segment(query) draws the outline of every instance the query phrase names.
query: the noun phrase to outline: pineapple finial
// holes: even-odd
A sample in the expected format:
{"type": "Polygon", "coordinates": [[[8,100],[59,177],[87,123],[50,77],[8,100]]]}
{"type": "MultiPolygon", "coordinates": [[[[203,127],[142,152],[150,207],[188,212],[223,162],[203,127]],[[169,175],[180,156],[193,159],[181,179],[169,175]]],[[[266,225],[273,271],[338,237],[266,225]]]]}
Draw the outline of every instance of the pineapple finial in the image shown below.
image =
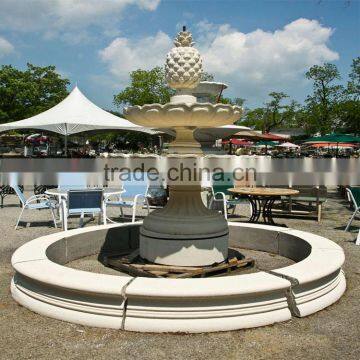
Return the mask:
{"type": "Polygon", "coordinates": [[[174,41],[175,47],[167,54],[165,66],[165,75],[167,83],[172,88],[181,91],[192,89],[196,87],[201,79],[202,69],[202,61],[201,56],[197,49],[193,47],[192,37],[191,33],[187,30],[185,25],[180,33],[178,33],[174,41]]]}
{"type": "Polygon", "coordinates": [[[186,26],[183,26],[183,27],[182,31],[178,33],[174,41],[174,45],[177,47],[190,47],[194,45],[194,43],[192,40],[192,34],[188,31],[186,30],[186,26]]]}

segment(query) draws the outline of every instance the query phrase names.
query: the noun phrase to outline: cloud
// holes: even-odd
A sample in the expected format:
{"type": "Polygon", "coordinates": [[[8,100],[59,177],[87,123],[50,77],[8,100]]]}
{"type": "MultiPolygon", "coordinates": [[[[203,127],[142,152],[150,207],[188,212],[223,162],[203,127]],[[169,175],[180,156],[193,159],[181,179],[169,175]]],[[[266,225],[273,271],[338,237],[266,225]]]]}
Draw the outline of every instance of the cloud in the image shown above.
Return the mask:
{"type": "MultiPolygon", "coordinates": [[[[230,86],[225,95],[247,98],[249,104],[258,104],[264,102],[269,91],[284,91],[296,98],[308,84],[304,77],[304,73],[310,66],[328,61],[333,61],[339,58],[338,53],[330,49],[328,44],[334,29],[324,26],[315,20],[301,18],[286,25],[281,29],[271,32],[260,29],[247,33],[243,33],[227,24],[216,25],[203,20],[192,27],[195,42],[203,57],[204,70],[215,75],[216,80],[225,82],[230,86]]],[[[107,47],[100,52],[101,59],[108,65],[109,71],[123,83],[128,77],[129,72],[138,68],[147,69],[157,65],[164,65],[165,56],[172,46],[170,36],[160,31],[154,36],[134,41],[124,37],[118,37],[107,47]]]]}
{"type": "Polygon", "coordinates": [[[165,60],[165,56],[171,47],[172,41],[168,35],[160,31],[154,36],[146,37],[136,41],[132,41],[124,37],[119,37],[114,40],[104,49],[99,52],[100,57],[108,66],[111,74],[115,75],[122,85],[126,84],[129,78],[129,73],[134,70],[139,69],[143,69],[148,70],[156,66],[162,66],[165,60]]]}
{"type": "Polygon", "coordinates": [[[0,36],[0,58],[13,52],[14,51],[14,47],[9,41],[4,38],[0,36]]]}
{"type": "Polygon", "coordinates": [[[306,85],[303,74],[310,66],[328,61],[333,61],[339,58],[339,54],[328,47],[328,42],[333,32],[331,28],[322,26],[318,21],[301,18],[288,24],[282,29],[271,32],[266,32],[260,29],[247,33],[243,33],[227,25],[223,25],[215,27],[211,24],[203,23],[199,24],[199,31],[202,42],[200,46],[206,71],[215,74],[217,78],[228,82],[233,89],[232,93],[250,100],[265,96],[270,90],[281,90],[295,93],[293,88],[306,85]]]}
{"type": "Polygon", "coordinates": [[[24,1],[4,0],[0,0],[1,15],[0,18],[0,28],[16,31],[39,31],[45,33],[45,38],[60,37],[65,36],[63,40],[65,41],[79,30],[84,30],[92,26],[101,27],[104,33],[113,33],[120,21],[124,10],[129,6],[137,6],[139,9],[147,11],[155,11],[161,0],[79,0],[75,1],[71,0],[28,0],[24,1]]]}

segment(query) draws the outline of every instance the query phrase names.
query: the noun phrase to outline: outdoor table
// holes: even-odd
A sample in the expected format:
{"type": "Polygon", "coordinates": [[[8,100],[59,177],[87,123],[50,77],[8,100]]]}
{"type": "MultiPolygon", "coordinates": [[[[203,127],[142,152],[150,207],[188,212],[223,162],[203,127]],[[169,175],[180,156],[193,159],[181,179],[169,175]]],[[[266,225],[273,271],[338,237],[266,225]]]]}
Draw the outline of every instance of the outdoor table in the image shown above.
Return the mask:
{"type": "MultiPolygon", "coordinates": [[[[87,190],[96,189],[94,188],[88,188],[84,187],[84,188],[75,187],[74,189],[68,188],[64,189],[60,188],[49,189],[45,191],[45,195],[46,194],[50,196],[53,196],[58,197],[60,201],[62,197],[66,199],[67,195],[68,190],[87,190]]],[[[105,197],[108,197],[114,195],[119,195],[124,192],[124,190],[120,188],[116,189],[117,188],[103,188],[103,193],[105,197]]]]}
{"type": "MultiPolygon", "coordinates": [[[[50,196],[54,196],[58,198],[59,205],[61,209],[60,212],[60,220],[63,225],[63,217],[65,213],[66,209],[66,201],[61,201],[67,199],[67,194],[69,190],[86,190],[95,189],[93,188],[85,188],[87,187],[81,188],[77,187],[73,189],[69,188],[64,189],[60,188],[49,189],[45,191],[45,195],[46,194],[50,196]]],[[[124,191],[124,189],[118,188],[102,188],[103,192],[104,198],[107,198],[111,196],[118,195],[122,194],[124,191]]]]}
{"type": "Polygon", "coordinates": [[[282,196],[288,196],[297,195],[300,191],[288,188],[278,188],[256,187],[237,187],[228,189],[229,192],[235,195],[239,195],[247,197],[251,205],[252,209],[252,214],[248,222],[254,223],[258,222],[261,214],[265,223],[271,225],[278,225],[273,221],[272,211],[273,205],[275,201],[281,199],[282,196]]]}

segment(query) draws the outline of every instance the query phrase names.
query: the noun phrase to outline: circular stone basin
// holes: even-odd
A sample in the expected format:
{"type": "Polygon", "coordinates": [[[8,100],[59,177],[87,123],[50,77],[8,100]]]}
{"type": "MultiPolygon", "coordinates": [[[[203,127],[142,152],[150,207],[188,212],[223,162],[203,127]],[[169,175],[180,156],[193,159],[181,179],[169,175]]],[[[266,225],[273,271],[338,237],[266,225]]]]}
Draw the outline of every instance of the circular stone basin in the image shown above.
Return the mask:
{"type": "MultiPolygon", "coordinates": [[[[239,248],[229,248],[229,259],[236,256],[246,260],[253,259],[255,263],[254,266],[250,263],[245,266],[238,267],[234,267],[227,269],[217,271],[219,272],[201,274],[194,276],[194,278],[203,277],[226,276],[231,276],[241,274],[272,270],[276,268],[291,265],[295,262],[284,257],[271,253],[255,250],[251,250],[239,248]]],[[[97,273],[115,275],[129,274],[119,268],[113,268],[107,265],[103,258],[98,254],[87,256],[75,260],[65,264],[65,266],[75,269],[97,273]]],[[[114,254],[107,254],[116,259],[121,257],[124,255],[114,254]]],[[[144,262],[141,258],[140,261],[134,261],[135,263],[144,264],[144,262]]],[[[162,277],[166,278],[170,276],[164,276],[160,274],[158,277],[162,277]]],[[[168,269],[170,273],[172,269],[168,269]]],[[[177,273],[172,273],[173,275],[177,273]]]]}
{"type": "Polygon", "coordinates": [[[288,320],[293,316],[304,317],[320,310],[337,301],[345,291],[346,283],[341,267],[344,261],[343,249],[330,240],[307,232],[258,224],[229,223],[230,237],[230,247],[267,252],[291,259],[295,264],[275,269],[231,276],[221,276],[212,278],[174,279],[134,277],[124,274],[114,275],[82,271],[64,265],[72,261],[102,252],[120,252],[137,248],[141,222],[129,224],[116,224],[90,227],[52,234],[30,241],[18,249],[12,257],[12,264],[16,272],[11,285],[12,296],[20,304],[40,314],[62,320],[84,325],[147,332],[199,332],[222,331],[261,326],[288,320]]]}

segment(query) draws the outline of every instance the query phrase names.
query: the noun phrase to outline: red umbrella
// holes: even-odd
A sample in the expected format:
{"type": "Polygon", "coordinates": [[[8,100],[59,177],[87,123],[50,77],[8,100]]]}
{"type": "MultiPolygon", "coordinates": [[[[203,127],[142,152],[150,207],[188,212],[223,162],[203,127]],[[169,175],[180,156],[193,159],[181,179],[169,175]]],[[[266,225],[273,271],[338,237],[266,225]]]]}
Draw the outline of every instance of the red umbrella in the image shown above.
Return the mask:
{"type": "Polygon", "coordinates": [[[280,136],[270,133],[265,133],[261,135],[265,138],[263,139],[274,141],[287,141],[288,139],[284,137],[280,136]]]}
{"type": "Polygon", "coordinates": [[[233,139],[228,140],[224,140],[223,139],[222,144],[226,144],[230,143],[234,145],[245,146],[251,146],[253,143],[249,141],[241,139],[231,138],[233,139]]]}

